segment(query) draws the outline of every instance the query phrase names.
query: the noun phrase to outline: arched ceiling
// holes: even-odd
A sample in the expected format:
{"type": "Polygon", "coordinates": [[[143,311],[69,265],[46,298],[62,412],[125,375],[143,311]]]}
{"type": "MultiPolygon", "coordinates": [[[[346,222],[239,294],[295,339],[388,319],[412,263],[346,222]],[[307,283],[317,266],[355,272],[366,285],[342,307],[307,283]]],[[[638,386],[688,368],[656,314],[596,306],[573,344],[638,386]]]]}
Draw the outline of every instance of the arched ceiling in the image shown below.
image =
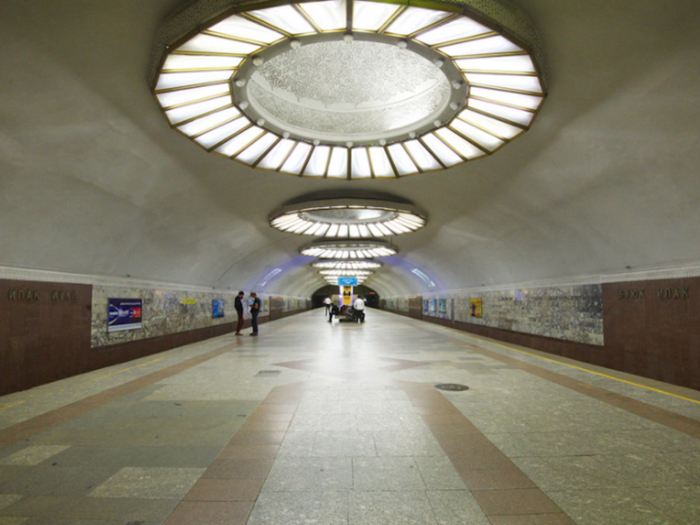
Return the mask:
{"type": "Polygon", "coordinates": [[[204,286],[245,288],[291,295],[309,295],[324,284],[297,250],[310,239],[281,233],[268,226],[267,215],[282,204],[301,195],[322,191],[364,190],[388,193],[411,201],[428,211],[429,223],[423,230],[394,239],[402,251],[367,283],[381,294],[392,295],[598,274],[632,268],[666,267],[700,260],[700,176],[700,96],[700,39],[696,36],[700,13],[695,1],[618,0],[614,2],[563,2],[559,0],[515,0],[539,29],[548,56],[549,96],[531,131],[492,156],[445,171],[396,180],[344,181],[299,179],[287,175],[260,172],[207,153],[169,128],[150,92],[146,79],[155,35],[161,20],[185,2],[178,0],[133,0],[78,2],[71,0],[3,0],[0,15],[0,265],[134,278],[204,286]]]}

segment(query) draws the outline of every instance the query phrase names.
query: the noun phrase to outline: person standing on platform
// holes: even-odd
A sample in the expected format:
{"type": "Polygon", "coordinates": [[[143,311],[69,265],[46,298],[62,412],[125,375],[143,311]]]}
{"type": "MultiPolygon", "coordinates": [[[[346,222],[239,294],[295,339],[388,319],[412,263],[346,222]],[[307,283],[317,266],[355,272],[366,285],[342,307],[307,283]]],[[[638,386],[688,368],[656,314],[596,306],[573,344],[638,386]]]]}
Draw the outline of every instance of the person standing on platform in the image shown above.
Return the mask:
{"type": "Polygon", "coordinates": [[[331,323],[334,315],[339,315],[340,311],[339,307],[334,303],[332,303],[330,307],[329,316],[328,322],[331,323]]]}
{"type": "Polygon", "coordinates": [[[251,291],[250,296],[252,300],[250,307],[250,311],[252,319],[252,324],[253,332],[249,335],[254,336],[258,336],[258,315],[260,311],[261,302],[256,293],[251,291]]]}
{"type": "Polygon", "coordinates": [[[330,312],[331,305],[331,301],[330,297],[326,297],[323,302],[325,306],[325,316],[329,316],[330,312]]]}
{"type": "Polygon", "coordinates": [[[244,313],[243,304],[242,300],[244,296],[244,292],[240,290],[234,301],[234,306],[238,316],[237,327],[235,335],[243,335],[240,331],[243,326],[244,322],[244,313]]]}
{"type": "Polygon", "coordinates": [[[356,318],[358,322],[364,323],[365,315],[365,303],[362,296],[358,295],[354,302],[353,309],[356,318]]]}

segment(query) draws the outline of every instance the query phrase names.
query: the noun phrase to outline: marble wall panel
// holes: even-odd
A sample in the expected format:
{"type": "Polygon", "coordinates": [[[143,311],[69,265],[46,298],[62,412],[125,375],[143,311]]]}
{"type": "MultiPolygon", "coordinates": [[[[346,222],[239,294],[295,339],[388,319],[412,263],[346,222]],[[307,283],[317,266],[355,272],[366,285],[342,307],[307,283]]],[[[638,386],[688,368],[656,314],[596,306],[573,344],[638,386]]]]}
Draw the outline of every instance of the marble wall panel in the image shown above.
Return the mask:
{"type": "MultiPolygon", "coordinates": [[[[422,297],[428,308],[423,308],[423,316],[466,323],[552,338],[600,346],[604,345],[602,287],[596,284],[489,291],[457,292],[422,297]],[[483,318],[470,317],[469,299],[482,298],[483,318]],[[446,308],[441,310],[441,298],[446,308]],[[430,307],[434,299],[436,309],[430,307]]],[[[407,298],[395,297],[386,299],[386,309],[398,311],[407,298]]]]}
{"type": "MultiPolygon", "coordinates": [[[[107,346],[231,323],[237,320],[237,315],[233,305],[236,293],[179,291],[159,289],[93,285],[92,303],[91,348],[107,346]],[[142,328],[108,333],[108,298],[141,298],[143,302],[143,315],[142,328]],[[224,299],[224,317],[212,319],[212,299],[224,299]],[[191,300],[194,304],[185,304],[191,300]]],[[[267,295],[259,294],[261,301],[261,319],[270,315],[270,299],[267,295]]],[[[305,299],[293,298],[284,298],[285,302],[291,301],[289,305],[290,311],[296,311],[296,304],[305,299]]],[[[246,309],[245,318],[250,317],[246,309]]],[[[244,302],[248,299],[247,293],[244,302]]]]}

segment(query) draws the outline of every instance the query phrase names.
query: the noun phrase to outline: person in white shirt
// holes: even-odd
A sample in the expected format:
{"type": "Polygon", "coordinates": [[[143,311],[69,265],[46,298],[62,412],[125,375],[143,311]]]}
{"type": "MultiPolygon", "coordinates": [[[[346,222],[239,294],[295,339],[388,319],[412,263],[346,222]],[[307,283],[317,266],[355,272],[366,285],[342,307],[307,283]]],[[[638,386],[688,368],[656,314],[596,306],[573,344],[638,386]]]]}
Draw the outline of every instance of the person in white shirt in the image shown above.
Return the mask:
{"type": "Polygon", "coordinates": [[[325,306],[325,316],[328,316],[330,311],[331,304],[331,300],[330,297],[326,297],[323,302],[323,303],[325,306]]]}
{"type": "Polygon", "coordinates": [[[361,296],[358,295],[354,302],[353,309],[356,319],[360,322],[364,322],[365,316],[365,303],[361,296]]]}

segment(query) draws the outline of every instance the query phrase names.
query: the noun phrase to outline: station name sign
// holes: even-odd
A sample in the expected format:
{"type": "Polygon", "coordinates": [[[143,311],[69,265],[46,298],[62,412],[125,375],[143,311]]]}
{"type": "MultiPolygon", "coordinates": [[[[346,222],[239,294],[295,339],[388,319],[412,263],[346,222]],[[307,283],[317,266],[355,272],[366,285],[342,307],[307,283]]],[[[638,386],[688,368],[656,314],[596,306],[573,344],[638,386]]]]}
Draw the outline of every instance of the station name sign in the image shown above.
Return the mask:
{"type": "Polygon", "coordinates": [[[7,300],[12,301],[37,302],[46,297],[52,302],[77,302],[77,295],[75,291],[59,291],[53,290],[49,292],[41,292],[37,290],[25,289],[12,289],[8,291],[7,300]]]}
{"type": "Polygon", "coordinates": [[[647,290],[643,288],[637,289],[618,289],[618,299],[645,299],[648,297],[655,297],[661,299],[686,299],[690,298],[690,288],[661,288],[654,290],[647,290]]]}

